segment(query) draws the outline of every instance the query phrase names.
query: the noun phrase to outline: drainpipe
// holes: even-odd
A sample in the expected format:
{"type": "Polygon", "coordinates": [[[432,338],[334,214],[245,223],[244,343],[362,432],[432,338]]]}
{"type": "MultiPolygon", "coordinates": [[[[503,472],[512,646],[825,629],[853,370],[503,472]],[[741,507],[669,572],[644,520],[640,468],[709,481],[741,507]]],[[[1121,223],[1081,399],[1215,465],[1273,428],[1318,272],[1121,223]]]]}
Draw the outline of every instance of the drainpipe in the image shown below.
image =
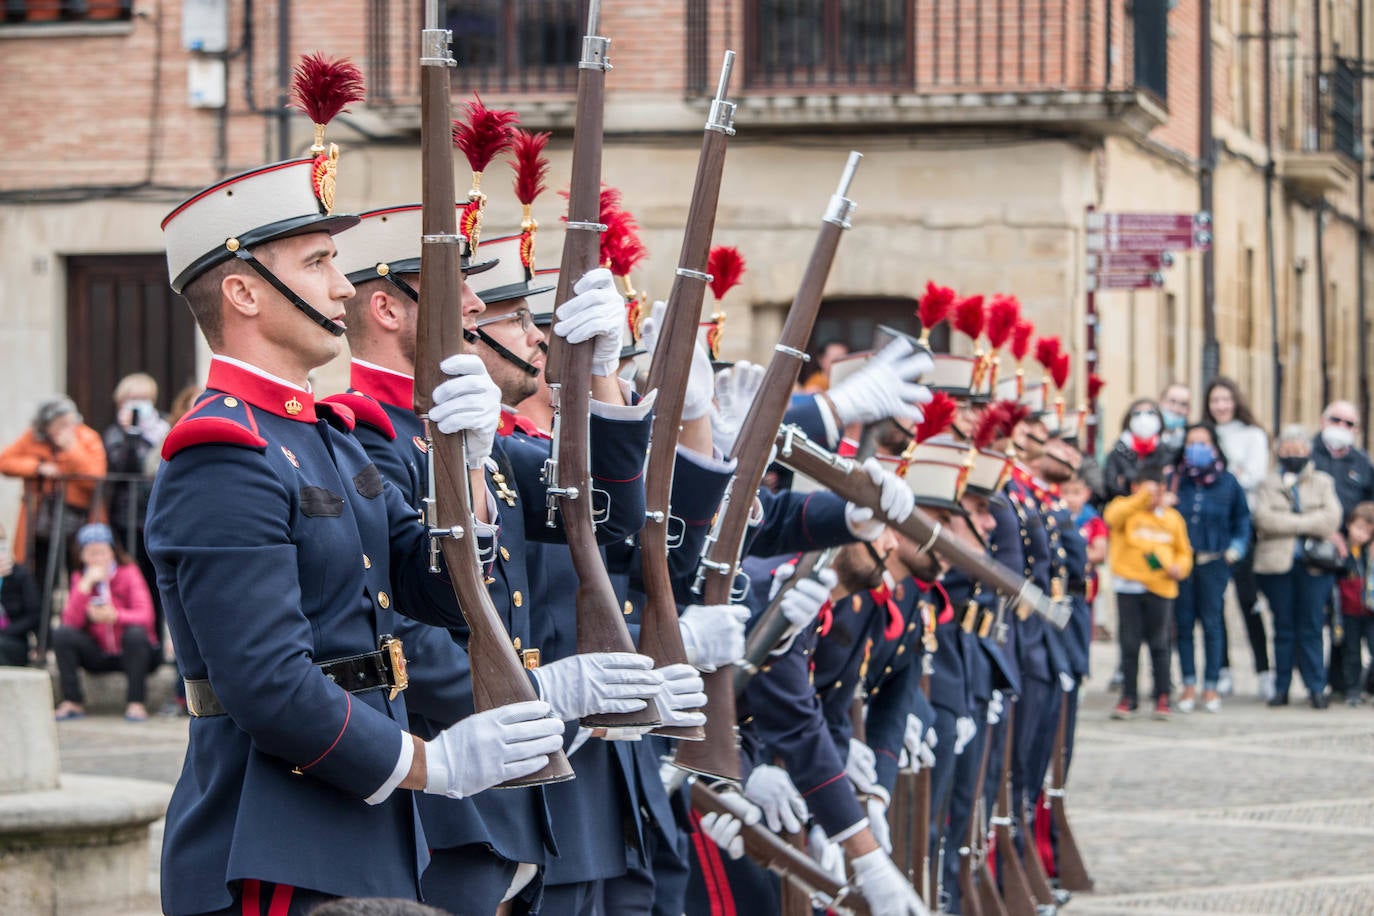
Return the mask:
{"type": "MultiPolygon", "coordinates": [[[[1213,191],[1216,153],[1213,129],[1212,54],[1211,39],[1212,29],[1211,0],[1199,0],[1200,35],[1199,76],[1199,210],[1211,214],[1214,240],[1218,223],[1213,204],[1213,191]]],[[[1204,338],[1202,358],[1202,381],[1204,389],[1220,372],[1220,359],[1215,310],[1215,267],[1214,246],[1209,246],[1202,254],[1202,300],[1204,338]]]]}
{"type": "Polygon", "coordinates": [[[1331,400],[1330,363],[1328,351],[1328,323],[1326,293],[1326,273],[1324,261],[1324,226],[1327,205],[1325,199],[1321,197],[1317,202],[1314,215],[1315,225],[1315,260],[1317,295],[1317,306],[1319,323],[1318,343],[1320,352],[1322,408],[1331,400]]]}
{"type": "Polygon", "coordinates": [[[1271,339],[1271,362],[1273,366],[1271,428],[1277,434],[1281,424],[1284,373],[1279,335],[1277,279],[1277,259],[1274,227],[1273,196],[1276,168],[1273,141],[1272,53],[1271,0],[1263,0],[1261,14],[1263,18],[1261,38],[1263,79],[1262,84],[1264,110],[1263,117],[1264,144],[1266,152],[1264,173],[1265,189],[1265,229],[1271,339]]]}
{"type": "Polygon", "coordinates": [[[292,116],[289,107],[292,70],[290,45],[291,39],[291,7],[290,0],[278,0],[277,45],[278,88],[279,92],[277,118],[278,161],[283,161],[291,158],[292,154],[290,125],[292,116]]]}
{"type": "Polygon", "coordinates": [[[1365,186],[1367,164],[1363,110],[1365,59],[1365,0],[1359,0],[1356,6],[1357,32],[1356,71],[1359,77],[1356,101],[1355,124],[1357,143],[1357,272],[1356,287],[1358,387],[1359,407],[1364,448],[1369,448],[1370,401],[1370,379],[1368,369],[1368,327],[1366,315],[1366,291],[1365,256],[1368,239],[1366,191],[1365,186]]]}

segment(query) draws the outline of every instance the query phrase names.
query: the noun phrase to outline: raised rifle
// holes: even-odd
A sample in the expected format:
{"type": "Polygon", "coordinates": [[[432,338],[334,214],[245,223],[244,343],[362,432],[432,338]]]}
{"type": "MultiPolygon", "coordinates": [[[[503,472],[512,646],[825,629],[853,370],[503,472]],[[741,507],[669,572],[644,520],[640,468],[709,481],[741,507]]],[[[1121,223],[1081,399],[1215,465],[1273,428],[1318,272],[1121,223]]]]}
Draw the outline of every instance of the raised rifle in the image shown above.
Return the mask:
{"type": "MultiPolygon", "coordinates": [[[[679,616],[669,569],[670,496],[686,387],[685,381],[690,371],[705,290],[712,277],[706,272],[719,196],[728,136],[733,135],[734,104],[726,100],[735,54],[726,50],[717,92],[707,119],[682,248],[648,376],[648,389],[657,391],[645,482],[646,522],[640,536],[642,576],[646,598],[641,618],[640,650],[660,667],[687,661],[679,627],[679,616]]],[[[681,739],[702,740],[706,735],[703,726],[661,726],[653,733],[681,739]]]]}
{"type": "MultiPolygon", "coordinates": [[[[596,540],[590,462],[590,387],[595,340],[572,345],[556,334],[551,337],[545,370],[554,409],[553,454],[544,468],[548,495],[548,524],[553,525],[556,510],[562,514],[563,527],[578,582],[575,600],[578,653],[636,652],[596,540]]],[[[610,39],[597,35],[600,1],[590,0],[588,26],[578,67],[578,90],[566,232],[555,302],[561,305],[571,299],[573,282],[600,264],[600,234],[607,228],[599,222],[605,85],[610,39]]],[[[652,727],[661,724],[653,697],[647,697],[645,709],[632,713],[597,714],[581,718],[581,725],[590,728],[652,727]]]]}
{"type": "Polygon", "coordinates": [[[1065,805],[1065,796],[1068,711],[1068,704],[1066,700],[1061,705],[1060,716],[1056,734],[1052,772],[1053,785],[1044,792],[1048,798],[1058,836],[1057,862],[1057,874],[1061,887],[1066,890],[1088,892],[1093,890],[1094,882],[1088,872],[1067,816],[1065,805]]]}
{"type": "MultiPolygon", "coordinates": [[[[462,330],[460,263],[464,241],[457,231],[453,161],[450,70],[455,64],[449,49],[451,33],[438,27],[438,0],[427,0],[421,57],[423,230],[417,330],[414,408],[425,420],[428,460],[428,494],[424,500],[423,518],[430,535],[430,569],[438,573],[440,552],[470,632],[467,643],[476,711],[539,699],[488,592],[478,554],[463,434],[441,434],[428,420],[433,390],[445,377],[438,367],[443,358],[466,351],[462,330]]],[[[506,787],[535,785],[572,779],[574,773],[561,750],[550,756],[549,764],[535,774],[501,784],[506,787]]]]}
{"type": "Polygon", "coordinates": [[[1012,780],[1014,745],[1014,706],[1009,705],[1006,710],[1005,743],[996,810],[991,821],[995,839],[999,875],[1001,879],[1003,900],[1009,916],[1037,916],[1036,901],[1015,845],[1012,829],[1012,780]]]}
{"type": "Polygon", "coordinates": [[[824,550],[807,553],[797,562],[792,576],[784,583],[754,624],[747,637],[744,658],[736,664],[733,676],[736,698],[743,693],[750,679],[759,672],[770,656],[786,640],[791,624],[782,612],[783,598],[796,584],[806,579],[818,580],[818,574],[828,567],[835,553],[833,547],[824,550]]]}
{"type": "MultiPolygon", "coordinates": [[[[741,828],[746,854],[752,861],[777,875],[785,882],[793,882],[809,894],[818,894],[826,898],[826,906],[834,911],[862,916],[869,916],[870,910],[861,893],[849,884],[838,882],[804,852],[792,846],[760,824],[746,825],[741,828]]],[[[691,803],[698,812],[737,816],[721,799],[718,793],[698,778],[691,785],[691,803]]]]}
{"type": "MultiPolygon", "coordinates": [[[[812,252],[769,365],[728,457],[736,461],[736,471],[727,489],[698,572],[696,588],[706,604],[725,604],[731,600],[747,528],[758,488],[768,464],[774,435],[784,416],[803,361],[808,358],[805,352],[843,230],[847,229],[854,204],[846,195],[862,155],[851,151],[836,192],[831,196],[812,252]]],[[[680,744],[673,763],[685,770],[737,782],[741,773],[738,757],[734,680],[728,665],[704,676],[707,698],[706,741],[680,744]]]]}
{"type": "MultiPolygon", "coordinates": [[[[922,548],[922,552],[933,550],[951,564],[979,582],[1012,600],[1023,619],[1033,612],[1042,615],[1060,630],[1066,628],[1070,617],[1067,604],[1053,601],[1031,581],[1021,578],[945,530],[942,524],[917,507],[903,523],[891,525],[922,548]]],[[[855,461],[841,457],[814,443],[799,428],[788,426],[779,431],[776,438],[778,461],[797,472],[805,475],[850,502],[871,508],[879,518],[891,523],[880,508],[880,488],[855,461]]]]}

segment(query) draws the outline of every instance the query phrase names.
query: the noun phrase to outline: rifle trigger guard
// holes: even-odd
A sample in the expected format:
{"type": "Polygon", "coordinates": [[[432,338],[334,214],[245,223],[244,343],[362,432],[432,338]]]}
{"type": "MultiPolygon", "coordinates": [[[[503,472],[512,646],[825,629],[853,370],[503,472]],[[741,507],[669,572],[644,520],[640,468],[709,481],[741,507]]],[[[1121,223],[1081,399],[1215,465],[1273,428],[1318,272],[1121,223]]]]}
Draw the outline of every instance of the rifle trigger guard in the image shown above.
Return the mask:
{"type": "MultiPolygon", "coordinates": [[[[609,517],[611,501],[609,493],[592,485],[591,489],[592,501],[592,517],[594,525],[604,524],[609,517]]],[[[575,486],[572,490],[576,492],[575,486]]]]}
{"type": "Polygon", "coordinates": [[[676,549],[681,546],[685,536],[685,523],[682,518],[669,514],[667,518],[667,526],[666,539],[668,550],[676,549]]]}
{"type": "Polygon", "coordinates": [[[694,270],[687,268],[680,267],[675,269],[675,275],[684,278],[698,280],[707,283],[713,282],[714,276],[706,272],[694,270]]]}
{"type": "Polygon", "coordinates": [[[735,578],[732,582],[732,586],[730,594],[731,603],[742,603],[748,595],[752,584],[752,579],[742,568],[736,570],[735,578]]]}

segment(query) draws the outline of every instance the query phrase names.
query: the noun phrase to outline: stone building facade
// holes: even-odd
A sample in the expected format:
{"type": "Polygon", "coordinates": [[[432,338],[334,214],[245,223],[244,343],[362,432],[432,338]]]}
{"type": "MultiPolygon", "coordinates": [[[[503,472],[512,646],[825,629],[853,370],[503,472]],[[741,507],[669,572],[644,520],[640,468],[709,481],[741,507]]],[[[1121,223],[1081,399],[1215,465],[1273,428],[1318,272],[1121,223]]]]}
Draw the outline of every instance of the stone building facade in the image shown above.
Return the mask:
{"type": "MultiPolygon", "coordinates": [[[[1084,374],[1086,211],[1198,211],[1201,174],[1214,167],[1212,320],[1204,293],[1205,254],[1180,252],[1159,289],[1097,294],[1103,426],[1109,444],[1127,400],[1180,378],[1197,386],[1213,367],[1241,382],[1262,421],[1316,421],[1323,397],[1350,397],[1368,410],[1364,127],[1360,107],[1371,25],[1361,0],[603,0],[601,32],[613,38],[604,172],[642,224],[651,255],[636,284],[662,297],[672,280],[706,107],[725,48],[739,51],[733,94],[738,103],[715,240],[739,246],[749,262],[742,286],[728,296],[724,356],[761,359],[770,351],[848,149],[866,154],[852,193],[859,207],[831,278],[816,336],[863,344],[876,322],[909,322],[918,290],[931,278],[965,292],[1015,292],[1040,329],[1074,342],[1076,390],[1084,374]],[[1215,162],[1203,147],[1202,115],[1210,94],[1215,162]],[[1214,326],[1216,366],[1204,366],[1208,326],[1214,326]],[[1210,48],[1211,93],[1199,77],[1210,48]]],[[[309,145],[306,119],[282,112],[280,59],[316,49],[354,57],[368,77],[370,100],[330,130],[343,149],[339,206],[358,209],[419,199],[417,46],[422,0],[36,0],[9,5],[0,32],[0,269],[0,358],[11,371],[0,438],[16,435],[43,394],[68,388],[93,417],[109,417],[107,379],[151,366],[172,390],[194,380],[207,357],[172,295],[155,287],[161,217],[190,189],[309,145]]],[[[582,0],[451,0],[446,13],[457,39],[456,99],[476,88],[488,104],[518,108],[526,127],[552,130],[553,188],[566,184],[582,0]]],[[[557,264],[561,199],[551,191],[538,205],[541,265],[557,264]]],[[[491,228],[519,222],[504,165],[487,176],[491,228]]],[[[320,389],[343,385],[342,365],[320,371],[320,389]]]]}

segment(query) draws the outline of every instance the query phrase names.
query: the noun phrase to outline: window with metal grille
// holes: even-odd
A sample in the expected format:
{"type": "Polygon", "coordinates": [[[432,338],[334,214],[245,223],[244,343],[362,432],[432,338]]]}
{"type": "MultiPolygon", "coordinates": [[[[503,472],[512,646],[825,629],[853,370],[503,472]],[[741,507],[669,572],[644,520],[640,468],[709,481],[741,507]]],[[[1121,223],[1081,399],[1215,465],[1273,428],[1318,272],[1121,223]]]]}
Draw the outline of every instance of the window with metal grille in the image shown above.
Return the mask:
{"type": "Polygon", "coordinates": [[[133,0],[3,0],[3,24],[34,24],[60,22],[88,22],[127,21],[132,18],[133,0]]]}
{"type": "Polygon", "coordinates": [[[582,37],[586,29],[587,0],[447,0],[445,27],[453,31],[455,56],[459,64],[454,81],[469,89],[514,92],[574,92],[582,37]]]}
{"type": "Polygon", "coordinates": [[[912,0],[755,0],[747,4],[746,29],[747,64],[746,85],[757,88],[895,87],[912,83],[913,59],[912,0]]]}

